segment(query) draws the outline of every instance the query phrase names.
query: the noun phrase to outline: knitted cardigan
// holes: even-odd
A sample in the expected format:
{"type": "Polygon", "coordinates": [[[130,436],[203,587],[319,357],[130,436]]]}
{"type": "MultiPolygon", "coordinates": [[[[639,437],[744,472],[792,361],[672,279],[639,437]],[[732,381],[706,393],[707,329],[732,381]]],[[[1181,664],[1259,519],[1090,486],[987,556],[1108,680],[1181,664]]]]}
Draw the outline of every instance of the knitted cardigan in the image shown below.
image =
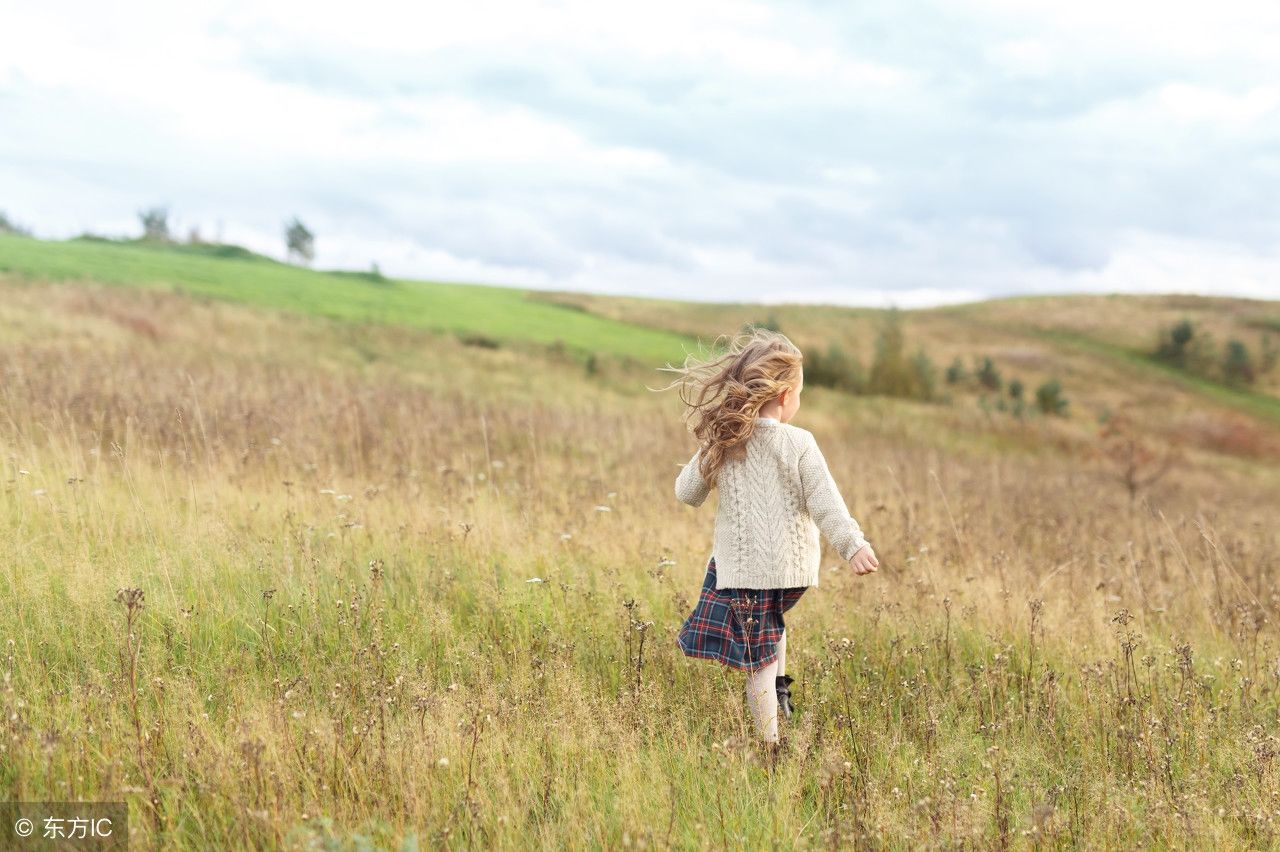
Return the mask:
{"type": "MultiPolygon", "coordinates": [[[[821,550],[819,530],[846,561],[867,543],[857,522],[852,518],[811,432],[770,418],[757,418],[755,431],[747,440],[745,458],[727,460],[716,477],[719,500],[715,522],[713,553],[716,563],[716,588],[785,588],[818,585],[821,550]]],[[[682,469],[675,482],[676,499],[691,506],[701,506],[711,490],[699,471],[701,448],[682,469]]]]}

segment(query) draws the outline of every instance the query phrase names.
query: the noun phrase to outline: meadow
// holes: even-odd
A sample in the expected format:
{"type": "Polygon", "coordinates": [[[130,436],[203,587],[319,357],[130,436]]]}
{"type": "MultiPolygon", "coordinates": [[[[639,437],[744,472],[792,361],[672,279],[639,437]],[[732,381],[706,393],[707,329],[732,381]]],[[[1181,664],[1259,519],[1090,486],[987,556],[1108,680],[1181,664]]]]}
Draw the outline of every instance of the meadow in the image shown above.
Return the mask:
{"type": "MultiPolygon", "coordinates": [[[[797,423],[813,431],[883,566],[875,576],[854,578],[827,552],[820,581],[788,616],[788,664],[799,714],[784,730],[791,749],[772,772],[758,763],[740,675],[680,655],[674,636],[696,596],[708,554],[713,511],[676,504],[671,482],[694,448],[658,367],[704,337],[770,313],[803,347],[838,338],[860,353],[870,348],[875,312],[824,308],[694,305],[405,282],[388,285],[280,266],[131,247],[0,238],[0,552],[0,638],[0,794],[4,799],[127,801],[138,848],[1263,848],[1280,846],[1280,647],[1276,635],[1280,427],[1268,414],[1274,389],[1208,390],[1131,357],[1149,338],[1085,324],[1089,299],[1057,306],[1042,329],[1017,301],[908,313],[907,331],[939,360],[991,354],[1009,374],[1062,377],[1072,399],[1070,417],[1015,419],[980,408],[969,393],[935,404],[808,388],[797,423]],[[1122,411],[1144,444],[1180,447],[1177,465],[1131,500],[1100,435],[1101,421],[1122,411]]],[[[1275,303],[1200,303],[1222,327],[1276,314],[1275,303]]],[[[1129,297],[1113,303],[1145,335],[1166,303],[1129,297]]]]}

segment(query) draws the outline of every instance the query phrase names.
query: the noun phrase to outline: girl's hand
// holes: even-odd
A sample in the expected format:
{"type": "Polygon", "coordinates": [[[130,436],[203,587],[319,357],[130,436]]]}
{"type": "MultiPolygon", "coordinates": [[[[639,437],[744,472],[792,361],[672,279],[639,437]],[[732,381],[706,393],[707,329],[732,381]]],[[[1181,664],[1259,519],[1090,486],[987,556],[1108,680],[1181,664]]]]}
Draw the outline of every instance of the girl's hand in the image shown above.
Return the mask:
{"type": "Polygon", "coordinates": [[[870,544],[867,544],[858,550],[850,561],[850,565],[856,575],[863,575],[875,572],[879,568],[879,563],[870,544]]]}

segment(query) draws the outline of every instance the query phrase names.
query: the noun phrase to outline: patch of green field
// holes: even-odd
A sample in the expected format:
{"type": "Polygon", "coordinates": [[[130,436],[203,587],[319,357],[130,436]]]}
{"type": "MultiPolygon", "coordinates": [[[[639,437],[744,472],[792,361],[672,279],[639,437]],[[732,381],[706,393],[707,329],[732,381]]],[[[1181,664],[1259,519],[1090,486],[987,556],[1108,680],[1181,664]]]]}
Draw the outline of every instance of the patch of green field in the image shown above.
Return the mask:
{"type": "Polygon", "coordinates": [[[684,349],[696,345],[689,337],[588,313],[533,297],[525,290],[503,287],[387,279],[379,282],[366,276],[303,269],[249,254],[230,256],[171,247],[94,240],[46,241],[4,234],[0,238],[0,271],[35,280],[89,280],[111,285],[140,285],[352,321],[391,323],[461,334],[481,335],[506,343],[524,341],[547,345],[559,343],[580,353],[603,353],[640,359],[650,363],[680,362],[684,349]]]}

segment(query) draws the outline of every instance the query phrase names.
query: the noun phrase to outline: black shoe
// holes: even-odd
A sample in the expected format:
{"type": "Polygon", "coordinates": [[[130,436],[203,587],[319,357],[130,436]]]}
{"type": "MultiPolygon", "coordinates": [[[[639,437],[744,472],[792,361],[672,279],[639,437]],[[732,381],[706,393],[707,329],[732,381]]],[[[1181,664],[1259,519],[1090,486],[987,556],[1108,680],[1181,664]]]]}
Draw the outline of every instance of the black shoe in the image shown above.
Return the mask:
{"type": "Polygon", "coordinates": [[[791,697],[790,686],[794,679],[788,675],[776,676],[776,689],[778,701],[779,714],[783,718],[789,721],[791,718],[794,710],[794,706],[791,701],[791,697]]]}

